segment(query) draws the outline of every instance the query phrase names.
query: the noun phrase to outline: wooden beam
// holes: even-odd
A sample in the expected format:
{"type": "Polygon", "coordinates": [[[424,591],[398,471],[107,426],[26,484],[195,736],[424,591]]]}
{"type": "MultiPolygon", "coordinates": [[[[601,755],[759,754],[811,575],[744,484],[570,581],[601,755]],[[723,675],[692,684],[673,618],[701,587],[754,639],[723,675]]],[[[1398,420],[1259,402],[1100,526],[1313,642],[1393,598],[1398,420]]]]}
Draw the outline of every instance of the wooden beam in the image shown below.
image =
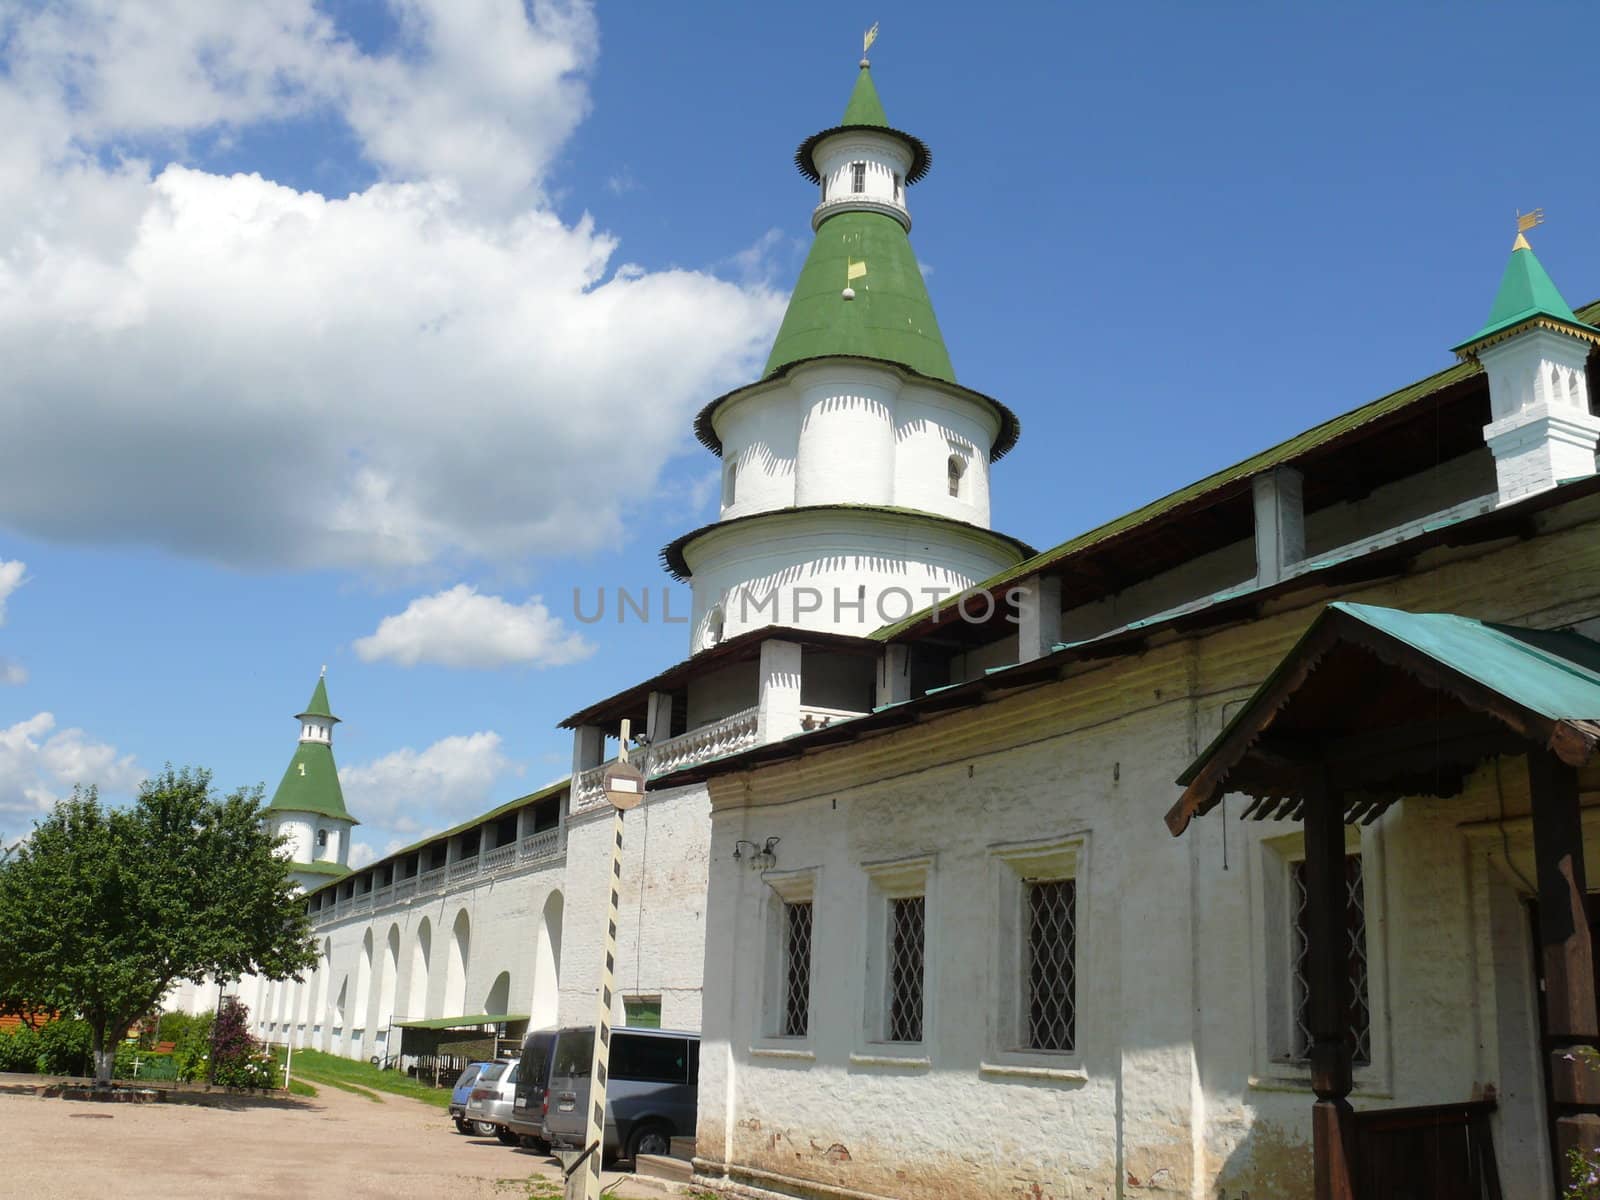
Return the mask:
{"type": "Polygon", "coordinates": [[[1586,876],[1576,770],[1543,747],[1529,749],[1528,764],[1539,902],[1539,933],[1544,970],[1547,1040],[1554,1105],[1555,1140],[1562,1160],[1557,1175],[1567,1179],[1566,1158],[1575,1149],[1590,1157],[1600,1150],[1600,1014],[1597,1010],[1592,941],[1586,908],[1586,876]]]}
{"type": "Polygon", "coordinates": [[[1349,963],[1346,945],[1346,901],[1343,796],[1322,784],[1304,798],[1305,876],[1307,895],[1307,1019],[1312,1040],[1310,1055],[1313,1089],[1317,1097],[1313,1114],[1315,1200],[1354,1200],[1354,1118],[1347,1098],[1352,1088],[1353,1054],[1349,1030],[1351,1004],[1349,963]]]}

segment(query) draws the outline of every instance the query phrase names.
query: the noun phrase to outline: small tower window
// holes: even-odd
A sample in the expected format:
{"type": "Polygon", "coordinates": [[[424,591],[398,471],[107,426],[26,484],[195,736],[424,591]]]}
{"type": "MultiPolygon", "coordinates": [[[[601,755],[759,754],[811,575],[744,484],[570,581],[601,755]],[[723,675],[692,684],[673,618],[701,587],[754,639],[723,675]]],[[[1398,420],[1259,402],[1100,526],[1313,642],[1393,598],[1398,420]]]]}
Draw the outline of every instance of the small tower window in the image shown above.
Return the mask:
{"type": "Polygon", "coordinates": [[[958,454],[951,454],[947,461],[947,476],[948,492],[951,497],[959,497],[961,493],[962,482],[966,469],[966,461],[964,457],[958,454]]]}
{"type": "Polygon", "coordinates": [[[828,181],[826,177],[821,180],[820,193],[820,200],[825,203],[828,198],[828,181]]]}
{"type": "Polygon", "coordinates": [[[894,190],[894,198],[897,203],[902,202],[903,181],[902,176],[898,173],[893,174],[894,190]]]}
{"type": "Polygon", "coordinates": [[[865,179],[866,165],[863,161],[851,164],[852,182],[852,192],[862,194],[865,190],[865,179]]]}
{"type": "Polygon", "coordinates": [[[713,608],[708,615],[705,634],[705,648],[717,646],[723,640],[725,623],[723,609],[720,605],[713,608]]]}
{"type": "Polygon", "coordinates": [[[731,461],[724,464],[722,483],[722,504],[724,508],[730,507],[735,503],[737,480],[737,461],[731,461]]]}
{"type": "Polygon", "coordinates": [[[325,829],[318,829],[316,837],[316,843],[319,848],[326,848],[328,844],[328,831],[325,829]]]}

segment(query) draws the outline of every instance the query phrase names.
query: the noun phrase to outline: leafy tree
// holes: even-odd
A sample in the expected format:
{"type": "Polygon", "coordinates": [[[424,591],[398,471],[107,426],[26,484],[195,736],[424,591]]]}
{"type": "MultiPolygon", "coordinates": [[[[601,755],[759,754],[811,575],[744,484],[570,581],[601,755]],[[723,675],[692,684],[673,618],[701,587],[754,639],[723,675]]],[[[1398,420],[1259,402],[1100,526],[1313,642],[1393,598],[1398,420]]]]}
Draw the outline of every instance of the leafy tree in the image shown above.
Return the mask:
{"type": "Polygon", "coordinates": [[[78,789],[38,823],[26,844],[0,867],[0,995],[9,1004],[78,1014],[90,1024],[96,1083],[110,1084],[116,1042],[133,1021],[153,1009],[172,986],[181,980],[234,980],[250,973],[272,979],[289,979],[315,963],[308,919],[274,839],[263,825],[260,788],[241,789],[219,799],[212,795],[210,773],[202,769],[168,768],[142,786],[136,802],[126,810],[102,806],[94,789],[78,789]]]}

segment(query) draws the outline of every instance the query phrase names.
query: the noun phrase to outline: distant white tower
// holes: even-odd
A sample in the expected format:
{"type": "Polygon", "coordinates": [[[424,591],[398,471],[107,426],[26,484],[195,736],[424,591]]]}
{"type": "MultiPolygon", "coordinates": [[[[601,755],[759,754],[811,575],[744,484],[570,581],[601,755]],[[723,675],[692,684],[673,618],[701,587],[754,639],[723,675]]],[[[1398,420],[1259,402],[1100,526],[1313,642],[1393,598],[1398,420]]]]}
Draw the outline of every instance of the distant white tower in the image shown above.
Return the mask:
{"type": "Polygon", "coordinates": [[[932,157],[921,139],[890,127],[864,58],[842,121],[802,142],[795,163],[821,191],[811,220],[816,235],[761,379],[715,400],[696,419],[696,435],[723,460],[721,519],[672,542],[661,554],[669,573],[693,583],[692,650],[698,652],[740,632],[773,624],[862,635],[1014,565],[1031,550],[989,529],[989,469],[1018,439],[1018,422],[1005,405],[957,383],[909,237],[908,187],[926,176],[932,157]]]}
{"type": "Polygon", "coordinates": [[[332,731],[338,720],[330,711],[324,678],[319,678],[307,709],[296,716],[300,724],[299,745],[267,809],[270,830],[288,837],[287,851],[296,882],[306,890],[348,873],[349,835],[357,822],[346,809],[332,752],[332,731]]]}

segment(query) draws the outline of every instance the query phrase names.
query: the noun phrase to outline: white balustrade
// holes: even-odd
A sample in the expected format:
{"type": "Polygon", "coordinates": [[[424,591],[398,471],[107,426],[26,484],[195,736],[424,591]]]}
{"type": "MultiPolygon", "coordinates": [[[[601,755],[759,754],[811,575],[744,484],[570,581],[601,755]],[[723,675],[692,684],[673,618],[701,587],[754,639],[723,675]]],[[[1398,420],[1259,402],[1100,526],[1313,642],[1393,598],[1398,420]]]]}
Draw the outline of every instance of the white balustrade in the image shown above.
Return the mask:
{"type": "Polygon", "coordinates": [[[483,870],[490,872],[501,870],[513,865],[516,861],[517,847],[514,842],[506,845],[497,847],[485,854],[483,860],[483,870]]]}
{"type": "Polygon", "coordinates": [[[413,898],[417,891],[417,879],[413,877],[395,884],[393,888],[393,900],[397,903],[413,898]]]}
{"type": "Polygon", "coordinates": [[[564,848],[564,828],[560,826],[525,836],[521,843],[521,860],[526,863],[556,858],[562,855],[564,848]]]}
{"type": "Polygon", "coordinates": [[[477,857],[458,860],[449,866],[449,881],[453,883],[474,877],[479,873],[479,861],[477,857]]]}
{"type": "Polygon", "coordinates": [[[441,890],[444,885],[446,874],[446,868],[442,867],[423,873],[418,879],[417,894],[427,894],[441,890]]]}
{"type": "Polygon", "coordinates": [[[842,720],[852,719],[865,714],[857,711],[836,709],[819,706],[801,705],[798,732],[808,732],[827,727],[842,720]]]}
{"type": "Polygon", "coordinates": [[[393,888],[389,885],[375,890],[372,894],[374,908],[382,908],[393,902],[393,888]]]}
{"type": "Polygon", "coordinates": [[[737,752],[755,746],[757,737],[759,708],[751,707],[714,722],[645,748],[643,769],[649,777],[659,777],[694,764],[737,752]]]}
{"type": "Polygon", "coordinates": [[[371,892],[355,897],[352,907],[352,911],[357,913],[369,911],[373,908],[373,897],[371,892]]]}

